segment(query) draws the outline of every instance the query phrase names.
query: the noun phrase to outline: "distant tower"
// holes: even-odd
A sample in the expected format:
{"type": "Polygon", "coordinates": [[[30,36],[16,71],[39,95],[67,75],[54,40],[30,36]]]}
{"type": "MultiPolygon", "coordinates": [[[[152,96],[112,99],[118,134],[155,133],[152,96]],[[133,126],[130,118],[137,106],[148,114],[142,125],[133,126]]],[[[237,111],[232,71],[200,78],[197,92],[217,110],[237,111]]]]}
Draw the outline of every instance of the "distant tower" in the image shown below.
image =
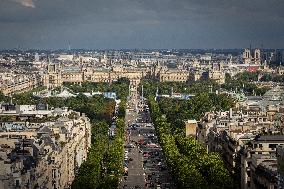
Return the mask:
{"type": "Polygon", "coordinates": [[[34,60],[35,62],[39,62],[39,54],[37,53],[35,53],[34,60]]]}
{"type": "Polygon", "coordinates": [[[209,62],[211,63],[211,71],[214,71],[214,63],[213,62],[209,62]]]}
{"type": "Polygon", "coordinates": [[[230,56],[229,61],[229,65],[232,65],[232,56],[230,56]]]}
{"type": "Polygon", "coordinates": [[[157,68],[160,68],[161,64],[160,66],[160,61],[158,59],[157,64],[157,68]]]}
{"type": "Polygon", "coordinates": [[[68,50],[70,53],[71,49],[71,46],[69,41],[68,46],[68,50]]]}
{"type": "Polygon", "coordinates": [[[249,49],[245,49],[243,53],[243,62],[246,64],[250,64],[251,62],[251,51],[249,49]]]}
{"type": "Polygon", "coordinates": [[[223,64],[222,60],[219,64],[219,71],[222,72],[223,68],[223,64]]]}
{"type": "Polygon", "coordinates": [[[254,54],[254,63],[256,64],[260,64],[261,62],[261,53],[260,49],[255,49],[254,54]]]}
{"type": "Polygon", "coordinates": [[[48,67],[48,73],[57,73],[58,69],[58,65],[56,64],[49,64],[48,67]]]}
{"type": "Polygon", "coordinates": [[[268,68],[267,61],[268,60],[264,60],[264,63],[263,68],[266,69],[268,68]]]}

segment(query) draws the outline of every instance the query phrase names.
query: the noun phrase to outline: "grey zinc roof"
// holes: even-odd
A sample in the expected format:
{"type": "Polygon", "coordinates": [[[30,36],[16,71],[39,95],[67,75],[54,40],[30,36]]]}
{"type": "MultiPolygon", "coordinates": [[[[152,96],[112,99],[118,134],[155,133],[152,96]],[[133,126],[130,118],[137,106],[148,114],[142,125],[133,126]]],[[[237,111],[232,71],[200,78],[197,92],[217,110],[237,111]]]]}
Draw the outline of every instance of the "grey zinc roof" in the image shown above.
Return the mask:
{"type": "Polygon", "coordinates": [[[40,128],[39,131],[41,133],[51,133],[51,130],[46,126],[44,126],[40,128]]]}
{"type": "Polygon", "coordinates": [[[260,136],[260,137],[255,140],[257,141],[272,141],[274,142],[279,141],[284,142],[284,135],[264,135],[260,136]]]}

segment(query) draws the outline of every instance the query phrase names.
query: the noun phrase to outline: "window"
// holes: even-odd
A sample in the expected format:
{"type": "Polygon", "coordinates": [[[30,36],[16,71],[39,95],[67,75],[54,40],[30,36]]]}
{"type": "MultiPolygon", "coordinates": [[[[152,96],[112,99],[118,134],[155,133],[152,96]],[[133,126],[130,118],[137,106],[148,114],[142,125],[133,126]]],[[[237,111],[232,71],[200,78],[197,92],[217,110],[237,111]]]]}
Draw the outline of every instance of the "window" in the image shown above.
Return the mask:
{"type": "Polygon", "coordinates": [[[269,148],[276,148],[277,144],[269,144],[269,148]]]}
{"type": "Polygon", "coordinates": [[[18,180],[16,180],[16,187],[19,187],[20,185],[20,181],[18,180]]]}
{"type": "Polygon", "coordinates": [[[250,177],[251,176],[250,171],[247,171],[247,176],[250,177]]]}
{"type": "Polygon", "coordinates": [[[247,162],[248,166],[249,168],[251,164],[251,162],[247,162]]]}
{"type": "Polygon", "coordinates": [[[52,169],[52,178],[56,178],[56,169],[52,169]]]}

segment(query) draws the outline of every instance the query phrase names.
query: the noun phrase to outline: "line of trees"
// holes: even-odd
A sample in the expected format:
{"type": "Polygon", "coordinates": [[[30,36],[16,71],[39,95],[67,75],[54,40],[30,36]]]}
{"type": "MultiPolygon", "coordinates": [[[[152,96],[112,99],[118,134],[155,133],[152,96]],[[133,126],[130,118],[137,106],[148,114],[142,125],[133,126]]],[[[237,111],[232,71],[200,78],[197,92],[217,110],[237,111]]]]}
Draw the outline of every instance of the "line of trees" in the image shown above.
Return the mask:
{"type": "MultiPolygon", "coordinates": [[[[116,113],[117,118],[115,122],[116,124],[116,134],[114,138],[110,139],[108,132],[109,127],[105,120],[96,124],[92,130],[92,137],[93,141],[94,141],[86,162],[84,162],[80,168],[78,173],[72,185],[72,189],[95,189],[93,188],[101,189],[105,189],[118,188],[119,180],[123,171],[123,162],[124,158],[123,155],[124,147],[123,149],[124,141],[125,123],[126,101],[122,100],[119,106],[117,114],[116,113]]],[[[107,105],[101,108],[103,109],[107,109],[107,105]]],[[[92,119],[96,120],[96,116],[92,119]]]]}
{"type": "MultiPolygon", "coordinates": [[[[99,188],[97,189],[118,188],[119,179],[123,171],[123,162],[124,158],[123,155],[124,147],[123,149],[124,141],[124,134],[125,128],[124,117],[119,116],[116,121],[116,134],[114,139],[110,139],[108,133],[108,125],[106,122],[102,121],[95,124],[92,130],[92,134],[93,144],[90,151],[88,155],[87,161],[82,164],[76,177],[72,185],[72,189],[90,189],[99,188]]],[[[122,106],[124,106],[122,101],[122,106]]]]}
{"type": "Polygon", "coordinates": [[[255,84],[250,81],[257,81],[257,75],[259,74],[253,73],[245,72],[232,78],[226,73],[226,80],[225,84],[220,85],[213,80],[202,80],[191,83],[173,82],[159,82],[151,80],[143,80],[140,84],[139,90],[142,91],[141,87],[143,84],[144,90],[144,96],[148,96],[155,95],[158,87],[158,93],[163,94],[170,95],[172,90],[177,93],[197,94],[202,93],[206,93],[210,92],[211,88],[214,93],[217,90],[224,89],[229,90],[227,91],[238,89],[239,92],[241,88],[246,95],[262,95],[270,89],[267,87],[259,87],[255,84]]]}
{"type": "Polygon", "coordinates": [[[108,148],[107,146],[109,141],[108,134],[108,125],[106,122],[102,121],[98,122],[92,126],[92,145],[90,150],[88,154],[87,161],[83,162],[75,179],[73,183],[72,184],[72,188],[77,189],[91,189],[98,188],[101,186],[101,182],[104,170],[102,164],[104,156],[104,154],[106,154],[108,148]]]}
{"type": "Polygon", "coordinates": [[[182,134],[178,133],[173,134],[172,130],[172,126],[167,119],[160,110],[159,104],[152,98],[149,101],[152,120],[153,120],[159,140],[164,152],[168,166],[172,172],[173,177],[175,178],[177,182],[178,188],[188,188],[192,189],[196,188],[200,189],[205,188],[219,189],[220,188],[232,188],[232,181],[228,172],[225,168],[220,156],[215,153],[207,153],[203,146],[197,143],[195,139],[186,137],[182,134]]]}
{"type": "Polygon", "coordinates": [[[104,177],[101,182],[102,183],[100,187],[98,188],[107,189],[118,188],[119,180],[123,171],[124,152],[124,148],[125,126],[125,112],[126,104],[123,100],[120,104],[119,110],[117,114],[116,125],[116,134],[113,140],[111,141],[110,141],[108,149],[106,155],[105,153],[104,163],[106,170],[104,177]]]}
{"type": "Polygon", "coordinates": [[[73,84],[67,83],[63,85],[67,87],[70,89],[74,92],[76,93],[89,92],[98,92],[96,91],[105,92],[116,92],[118,98],[121,99],[125,100],[128,94],[129,88],[128,88],[130,83],[129,79],[125,78],[119,78],[118,80],[112,83],[100,82],[84,82],[80,85],[76,84],[73,84]]]}
{"type": "Polygon", "coordinates": [[[236,88],[239,92],[242,89],[245,94],[248,95],[262,95],[266,93],[270,88],[266,87],[259,87],[255,84],[251,82],[256,81],[257,81],[258,74],[256,73],[245,72],[243,73],[238,74],[233,78],[232,78],[228,75],[226,76],[226,80],[225,84],[221,85],[221,88],[223,88],[230,91],[231,90],[236,90],[236,88]]]}
{"type": "Polygon", "coordinates": [[[159,101],[159,106],[163,114],[166,114],[169,120],[173,120],[180,119],[185,120],[190,119],[194,119],[198,120],[203,116],[205,112],[213,111],[228,110],[235,105],[235,100],[229,96],[225,94],[222,94],[218,95],[214,93],[200,93],[188,100],[184,100],[169,98],[161,98],[159,101]]]}
{"type": "Polygon", "coordinates": [[[158,92],[159,94],[163,94],[170,95],[173,88],[173,92],[178,93],[184,93],[197,94],[203,92],[209,92],[209,89],[211,85],[212,87],[213,92],[221,87],[214,81],[212,80],[201,80],[193,83],[173,82],[159,82],[151,80],[142,80],[139,87],[139,91],[142,91],[142,84],[144,88],[144,96],[149,97],[147,96],[155,95],[158,87],[158,92]]]}

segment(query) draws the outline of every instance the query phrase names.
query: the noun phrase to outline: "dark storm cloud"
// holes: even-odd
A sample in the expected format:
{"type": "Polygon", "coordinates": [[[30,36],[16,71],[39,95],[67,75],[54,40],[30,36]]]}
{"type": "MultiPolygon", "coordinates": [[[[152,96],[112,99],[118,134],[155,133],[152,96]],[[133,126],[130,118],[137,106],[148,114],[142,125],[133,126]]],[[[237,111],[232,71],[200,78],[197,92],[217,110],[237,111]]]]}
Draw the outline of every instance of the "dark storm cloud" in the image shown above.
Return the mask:
{"type": "Polygon", "coordinates": [[[279,48],[283,47],[284,37],[284,1],[280,0],[79,0],[0,0],[0,48],[13,48],[19,45],[29,48],[65,48],[70,41],[73,48],[229,48],[246,47],[250,44],[258,46],[263,43],[264,47],[279,48]]]}

